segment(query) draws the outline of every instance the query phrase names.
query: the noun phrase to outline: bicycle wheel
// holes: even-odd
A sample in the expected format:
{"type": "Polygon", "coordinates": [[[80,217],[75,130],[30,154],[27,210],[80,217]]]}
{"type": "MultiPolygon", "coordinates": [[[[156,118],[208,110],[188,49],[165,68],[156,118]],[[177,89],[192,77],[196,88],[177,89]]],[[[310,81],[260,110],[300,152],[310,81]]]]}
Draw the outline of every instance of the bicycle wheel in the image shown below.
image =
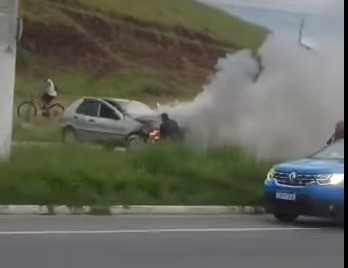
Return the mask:
{"type": "Polygon", "coordinates": [[[27,101],[20,104],[17,109],[17,113],[18,117],[22,119],[27,121],[31,120],[37,116],[37,109],[34,103],[29,101],[27,101]]]}
{"type": "Polygon", "coordinates": [[[58,120],[61,119],[65,110],[64,106],[58,103],[54,103],[56,104],[52,104],[49,108],[50,118],[54,120],[58,120]]]}

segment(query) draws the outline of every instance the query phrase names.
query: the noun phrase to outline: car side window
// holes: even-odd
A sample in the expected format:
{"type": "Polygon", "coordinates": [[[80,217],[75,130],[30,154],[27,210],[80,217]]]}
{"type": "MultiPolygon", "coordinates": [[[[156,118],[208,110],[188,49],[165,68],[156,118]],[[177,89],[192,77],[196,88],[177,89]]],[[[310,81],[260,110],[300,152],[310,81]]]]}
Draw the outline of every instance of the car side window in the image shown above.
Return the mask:
{"type": "Polygon", "coordinates": [[[120,119],[116,113],[111,109],[104,104],[101,104],[101,107],[99,117],[108,119],[112,119],[116,120],[120,119]]]}
{"type": "Polygon", "coordinates": [[[107,100],[105,100],[105,101],[116,109],[117,109],[117,112],[118,110],[121,114],[125,114],[125,113],[122,109],[117,103],[107,100]]]}
{"type": "Polygon", "coordinates": [[[79,114],[85,115],[93,117],[97,117],[98,115],[99,107],[100,103],[98,101],[90,100],[84,100],[84,102],[77,108],[76,113],[79,114]]]}

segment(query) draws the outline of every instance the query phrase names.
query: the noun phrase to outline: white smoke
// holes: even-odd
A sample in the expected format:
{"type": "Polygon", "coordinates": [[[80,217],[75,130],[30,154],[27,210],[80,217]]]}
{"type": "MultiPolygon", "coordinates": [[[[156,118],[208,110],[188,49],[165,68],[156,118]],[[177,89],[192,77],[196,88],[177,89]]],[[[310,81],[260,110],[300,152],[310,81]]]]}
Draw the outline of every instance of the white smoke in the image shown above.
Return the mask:
{"type": "Polygon", "coordinates": [[[203,87],[203,92],[191,102],[178,104],[174,107],[160,107],[160,109],[167,112],[188,128],[189,142],[202,146],[234,145],[251,147],[260,157],[283,157],[287,158],[303,156],[323,146],[332,133],[336,121],[343,119],[344,111],[344,44],[320,44],[318,50],[308,51],[298,46],[294,41],[278,36],[270,36],[260,51],[265,69],[255,84],[252,80],[259,68],[249,51],[242,51],[222,59],[217,64],[218,71],[212,81],[203,87]]]}

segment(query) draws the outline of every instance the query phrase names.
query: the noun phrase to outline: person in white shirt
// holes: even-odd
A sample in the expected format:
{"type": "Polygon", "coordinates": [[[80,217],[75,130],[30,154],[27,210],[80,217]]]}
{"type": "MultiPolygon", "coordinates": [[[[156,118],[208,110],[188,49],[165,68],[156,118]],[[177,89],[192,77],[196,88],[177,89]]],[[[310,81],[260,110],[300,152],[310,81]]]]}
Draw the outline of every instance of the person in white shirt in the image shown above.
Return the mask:
{"type": "Polygon", "coordinates": [[[46,110],[47,113],[49,109],[48,108],[51,102],[58,96],[57,89],[52,79],[48,78],[45,82],[46,82],[46,86],[45,91],[41,96],[41,100],[43,105],[43,109],[46,110]]]}

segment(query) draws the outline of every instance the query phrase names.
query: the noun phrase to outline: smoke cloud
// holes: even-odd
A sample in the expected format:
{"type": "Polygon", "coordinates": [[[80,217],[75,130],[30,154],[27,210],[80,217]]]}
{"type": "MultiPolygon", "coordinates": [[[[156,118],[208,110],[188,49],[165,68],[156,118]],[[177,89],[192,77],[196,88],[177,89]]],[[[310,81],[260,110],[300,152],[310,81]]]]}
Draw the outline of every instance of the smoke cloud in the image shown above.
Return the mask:
{"type": "Polygon", "coordinates": [[[203,92],[190,102],[177,104],[173,107],[167,106],[160,107],[160,110],[167,112],[188,129],[188,142],[194,145],[205,146],[235,145],[249,147],[261,157],[277,157],[288,158],[305,156],[323,146],[331,134],[337,121],[343,119],[344,111],[344,45],[335,43],[320,44],[320,47],[313,51],[308,51],[298,46],[294,41],[278,35],[274,35],[269,37],[260,51],[265,69],[255,84],[252,79],[258,73],[258,66],[249,51],[242,51],[225,57],[218,62],[216,75],[203,88],[203,92]]]}

